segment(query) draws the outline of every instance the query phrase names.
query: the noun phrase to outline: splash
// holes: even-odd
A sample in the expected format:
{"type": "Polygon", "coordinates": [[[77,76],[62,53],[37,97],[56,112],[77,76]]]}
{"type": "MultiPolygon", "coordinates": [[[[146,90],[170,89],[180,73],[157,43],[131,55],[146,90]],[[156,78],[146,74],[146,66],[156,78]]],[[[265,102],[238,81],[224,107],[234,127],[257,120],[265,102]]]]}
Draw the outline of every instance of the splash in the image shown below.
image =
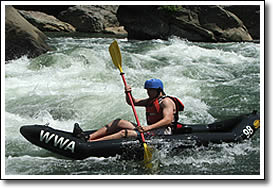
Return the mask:
{"type": "MultiPolygon", "coordinates": [[[[126,104],[123,86],[119,73],[111,61],[108,48],[113,39],[75,38],[50,38],[49,43],[57,50],[33,59],[25,57],[12,61],[5,65],[5,122],[7,173],[12,174],[70,174],[123,174],[139,174],[146,173],[140,168],[135,169],[130,167],[140,167],[133,161],[126,163],[114,160],[104,160],[98,161],[91,159],[75,163],[65,160],[66,166],[64,171],[58,170],[58,156],[48,159],[53,153],[32,146],[19,135],[19,127],[24,124],[44,124],[48,122],[56,128],[72,131],[74,122],[79,122],[83,130],[97,129],[114,119],[119,118],[135,121],[130,107],[126,104]],[[46,161],[51,166],[57,166],[51,169],[42,168],[46,161]],[[16,170],[12,170],[16,164],[16,170]]],[[[218,43],[214,44],[202,43],[194,43],[176,38],[172,38],[167,41],[160,40],[142,41],[135,41],[119,40],[123,61],[123,70],[126,74],[127,82],[133,89],[133,96],[137,98],[146,98],[147,94],[143,87],[145,80],[152,78],[159,78],[164,81],[165,92],[181,99],[185,106],[185,111],[180,114],[180,121],[188,124],[201,123],[209,123],[242,113],[248,113],[254,109],[259,109],[260,96],[259,91],[260,80],[259,57],[259,44],[247,43],[218,43]]],[[[246,157],[252,154],[255,158],[247,161],[258,161],[259,144],[245,143],[238,146],[221,145],[219,149],[215,146],[192,150],[187,150],[174,154],[168,145],[158,153],[154,161],[157,165],[156,174],[168,174],[172,173],[181,174],[217,174],[217,170],[227,166],[226,173],[242,172],[233,166],[241,162],[241,156],[246,157]]],[[[145,125],[145,109],[136,108],[141,124],[145,125]]]]}

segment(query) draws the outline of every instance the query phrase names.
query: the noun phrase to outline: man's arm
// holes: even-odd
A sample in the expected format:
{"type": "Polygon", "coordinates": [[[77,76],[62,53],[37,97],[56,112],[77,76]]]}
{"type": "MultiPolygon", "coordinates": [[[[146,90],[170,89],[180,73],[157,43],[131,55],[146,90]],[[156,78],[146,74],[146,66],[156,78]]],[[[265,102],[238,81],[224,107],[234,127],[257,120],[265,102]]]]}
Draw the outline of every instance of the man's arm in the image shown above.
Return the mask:
{"type": "MultiPolygon", "coordinates": [[[[136,99],[131,95],[132,96],[132,100],[133,100],[135,106],[143,106],[143,107],[147,106],[148,102],[148,99],[136,99]]],[[[131,105],[130,100],[128,94],[126,94],[126,101],[128,105],[131,105]]]]}
{"type": "Polygon", "coordinates": [[[131,105],[130,100],[128,94],[129,93],[131,93],[131,96],[135,106],[145,106],[143,107],[147,106],[148,102],[148,98],[146,99],[135,99],[132,95],[131,91],[132,91],[131,87],[128,85],[125,89],[126,96],[126,100],[127,104],[131,105]]]}

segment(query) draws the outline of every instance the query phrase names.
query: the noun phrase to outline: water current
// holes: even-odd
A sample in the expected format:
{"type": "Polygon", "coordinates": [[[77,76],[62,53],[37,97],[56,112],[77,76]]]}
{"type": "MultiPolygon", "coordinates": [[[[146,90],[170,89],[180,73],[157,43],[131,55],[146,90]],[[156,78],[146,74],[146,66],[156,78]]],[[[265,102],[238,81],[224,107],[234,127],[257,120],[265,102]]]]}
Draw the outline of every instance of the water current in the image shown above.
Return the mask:
{"type": "MultiPolygon", "coordinates": [[[[238,144],[211,144],[207,147],[199,147],[191,149],[187,149],[174,153],[169,152],[168,148],[158,151],[156,158],[157,166],[152,172],[144,169],[142,164],[133,160],[122,160],[118,157],[102,158],[91,157],[84,160],[73,160],[67,159],[33,145],[25,139],[19,132],[20,126],[27,124],[43,124],[48,123],[55,128],[72,131],[74,122],[78,122],[84,130],[97,129],[118,117],[135,122],[131,107],[126,104],[123,84],[118,71],[112,62],[108,50],[113,39],[107,38],[61,37],[50,37],[48,42],[55,50],[33,59],[22,57],[5,65],[5,174],[10,175],[144,175],[148,174],[163,175],[260,175],[260,130],[251,139],[238,144]]],[[[170,38],[169,40],[131,41],[123,38],[118,40],[121,50],[123,61],[122,67],[128,84],[133,88],[133,96],[137,98],[145,98],[147,94],[143,87],[145,80],[152,78],[159,78],[164,82],[165,92],[170,95],[179,97],[185,105],[185,111],[180,113],[180,121],[188,124],[203,123],[210,123],[240,114],[249,113],[255,109],[260,111],[260,43],[199,43],[191,42],[177,38],[170,38]]],[[[141,124],[145,125],[145,109],[137,108],[141,124]]]]}

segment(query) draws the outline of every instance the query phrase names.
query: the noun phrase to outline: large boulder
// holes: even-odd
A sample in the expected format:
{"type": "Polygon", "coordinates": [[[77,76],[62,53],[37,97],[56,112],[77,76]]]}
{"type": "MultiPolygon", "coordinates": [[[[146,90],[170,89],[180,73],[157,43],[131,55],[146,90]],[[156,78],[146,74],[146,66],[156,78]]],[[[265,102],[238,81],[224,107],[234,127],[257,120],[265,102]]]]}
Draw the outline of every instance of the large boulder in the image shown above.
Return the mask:
{"type": "Polygon", "coordinates": [[[226,10],[219,6],[200,6],[200,8],[198,12],[198,16],[200,24],[202,27],[214,33],[215,38],[219,41],[233,41],[237,42],[244,41],[250,41],[253,39],[252,38],[248,32],[247,28],[246,28],[241,20],[234,14],[226,10]]]}
{"type": "Polygon", "coordinates": [[[141,40],[161,38],[162,39],[166,39],[173,35],[192,41],[204,41],[208,42],[227,41],[251,41],[252,39],[242,21],[235,15],[219,6],[170,6],[147,6],[120,6],[117,13],[118,20],[125,28],[128,32],[128,39],[137,39],[141,40]]]}
{"type": "Polygon", "coordinates": [[[165,38],[168,34],[170,27],[167,20],[166,21],[158,11],[156,6],[145,6],[139,5],[137,6],[120,6],[117,12],[117,17],[120,23],[120,25],[123,25],[128,33],[128,38],[131,39],[145,40],[150,39],[161,38],[165,38]]]}
{"type": "Polygon", "coordinates": [[[103,32],[105,28],[110,27],[118,27],[119,23],[116,17],[116,13],[118,8],[118,6],[110,6],[104,5],[106,6],[90,6],[86,5],[86,6],[79,5],[77,6],[71,7],[66,10],[61,12],[58,16],[59,19],[65,22],[69,23],[75,27],[77,31],[81,32],[96,33],[103,32]]]}
{"type": "Polygon", "coordinates": [[[48,15],[53,15],[51,16],[57,17],[60,12],[66,10],[70,7],[76,6],[74,5],[13,5],[14,8],[18,10],[35,11],[37,11],[45,13],[48,15]]]}
{"type": "Polygon", "coordinates": [[[228,6],[224,6],[225,9],[233,13],[241,19],[239,20],[242,20],[244,24],[247,28],[249,32],[253,39],[258,40],[260,39],[260,6],[258,5],[236,5],[230,6],[230,5],[228,6]]]}
{"type": "Polygon", "coordinates": [[[11,6],[6,5],[5,8],[5,60],[9,60],[21,57],[21,56],[26,55],[31,58],[36,57],[52,49],[47,45],[45,41],[47,38],[42,32],[27,21],[18,13],[18,11],[11,6]]]}
{"type": "Polygon", "coordinates": [[[29,11],[19,10],[19,13],[29,22],[40,30],[42,31],[51,32],[51,31],[56,32],[61,32],[59,31],[68,32],[75,32],[75,28],[71,25],[68,23],[63,22],[54,17],[55,16],[48,15],[45,13],[37,11],[29,11]]]}

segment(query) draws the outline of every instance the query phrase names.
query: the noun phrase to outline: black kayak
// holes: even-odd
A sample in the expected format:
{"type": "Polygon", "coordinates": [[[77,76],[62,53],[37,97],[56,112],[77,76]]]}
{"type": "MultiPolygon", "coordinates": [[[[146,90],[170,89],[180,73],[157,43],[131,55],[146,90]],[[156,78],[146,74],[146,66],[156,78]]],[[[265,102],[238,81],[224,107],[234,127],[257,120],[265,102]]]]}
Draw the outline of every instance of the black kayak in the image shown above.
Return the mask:
{"type": "MultiPolygon", "coordinates": [[[[128,138],[102,141],[92,142],[86,142],[76,137],[74,137],[72,133],[52,128],[47,125],[23,125],[20,129],[21,134],[30,142],[33,144],[68,158],[79,160],[93,156],[94,157],[107,157],[119,155],[128,157],[129,158],[139,158],[143,157],[143,145],[139,139],[135,138],[128,138]]],[[[180,149],[183,148],[203,145],[207,145],[210,143],[234,143],[241,142],[252,137],[260,125],[260,116],[254,111],[253,113],[242,115],[222,121],[209,124],[192,124],[194,125],[185,124],[180,128],[175,129],[173,135],[146,137],[146,143],[152,146],[158,148],[167,143],[175,145],[175,147],[180,149]]],[[[96,130],[92,130],[90,131],[85,131],[84,134],[88,135],[96,130]]]]}

